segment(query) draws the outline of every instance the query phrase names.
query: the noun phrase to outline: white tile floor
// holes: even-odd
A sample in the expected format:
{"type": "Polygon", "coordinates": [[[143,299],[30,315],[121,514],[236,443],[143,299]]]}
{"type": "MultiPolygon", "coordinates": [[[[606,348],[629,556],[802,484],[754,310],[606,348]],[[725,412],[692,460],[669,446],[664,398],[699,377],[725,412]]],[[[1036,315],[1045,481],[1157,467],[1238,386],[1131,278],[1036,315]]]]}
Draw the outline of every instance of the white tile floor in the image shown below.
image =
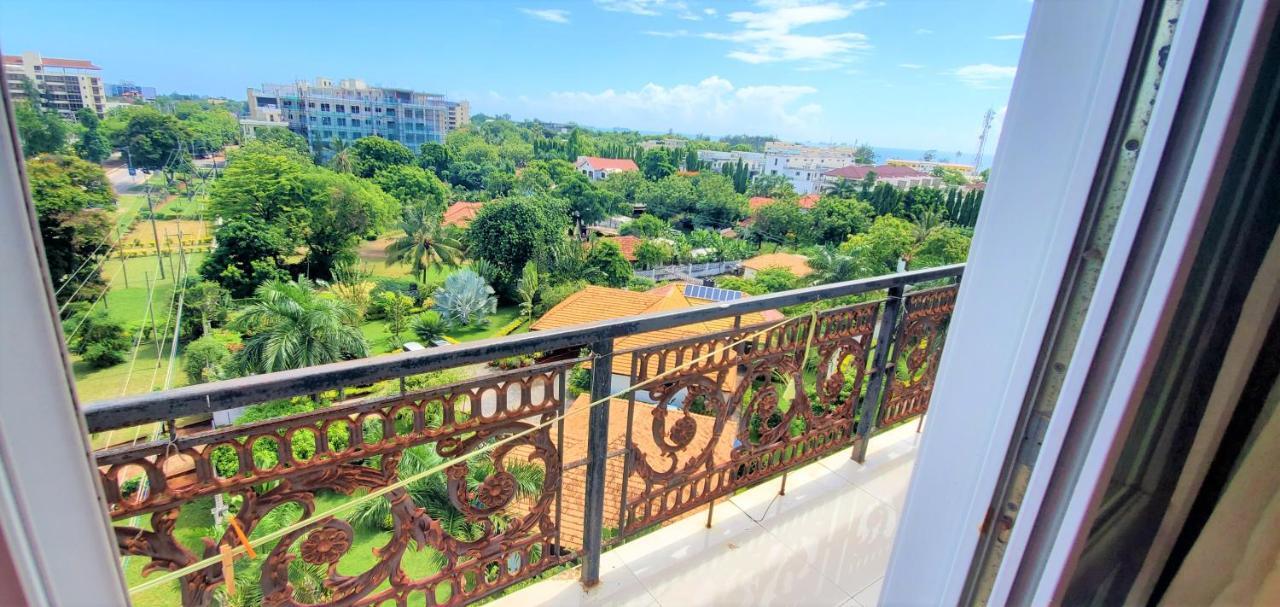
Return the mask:
{"type": "Polygon", "coordinates": [[[898,520],[909,483],[919,438],[913,422],[872,439],[864,466],[851,461],[847,450],[789,473],[786,496],[778,496],[779,480],[768,482],[717,505],[712,529],[705,529],[705,514],[694,515],[603,554],[601,561],[601,584],[588,592],[582,591],[577,568],[512,594],[493,603],[501,607],[587,605],[679,607],[713,605],[796,605],[872,607],[877,604],[898,520]]]}

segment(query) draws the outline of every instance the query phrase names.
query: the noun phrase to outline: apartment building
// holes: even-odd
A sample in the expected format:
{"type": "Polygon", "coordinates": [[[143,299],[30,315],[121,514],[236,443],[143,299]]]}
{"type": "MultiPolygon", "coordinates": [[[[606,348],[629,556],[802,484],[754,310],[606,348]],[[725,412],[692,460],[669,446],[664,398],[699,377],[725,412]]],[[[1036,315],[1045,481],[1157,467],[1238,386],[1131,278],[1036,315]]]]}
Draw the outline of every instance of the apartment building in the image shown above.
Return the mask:
{"type": "Polygon", "coordinates": [[[27,100],[27,90],[23,82],[28,79],[33,83],[41,98],[41,103],[44,107],[56,110],[66,118],[74,118],[75,112],[84,107],[92,108],[100,117],[106,112],[106,97],[101,77],[96,73],[102,69],[90,61],[81,59],[65,59],[46,57],[34,52],[26,52],[21,55],[4,55],[5,84],[12,99],[27,100]]]}
{"type": "Polygon", "coordinates": [[[314,146],[337,139],[348,142],[374,135],[399,142],[416,151],[423,143],[442,143],[448,133],[468,124],[470,120],[469,104],[465,101],[451,101],[441,94],[419,92],[407,89],[370,86],[360,79],[345,79],[337,81],[322,77],[311,82],[301,81],[291,84],[267,84],[247,90],[248,120],[255,125],[279,124],[300,133],[314,146]]]}
{"type": "Polygon", "coordinates": [[[108,97],[121,97],[130,99],[153,100],[157,97],[157,91],[155,87],[143,86],[127,81],[116,83],[108,83],[106,86],[108,97]]]}
{"type": "Polygon", "coordinates": [[[803,195],[819,192],[824,186],[824,172],[854,164],[857,153],[856,148],[840,146],[810,146],[781,142],[766,142],[762,174],[784,176],[791,182],[796,192],[803,195]]]}
{"type": "Polygon", "coordinates": [[[918,186],[929,187],[942,187],[942,180],[929,173],[923,172],[907,166],[887,164],[879,166],[859,165],[852,165],[828,171],[823,174],[823,189],[832,186],[841,180],[860,181],[866,178],[868,174],[874,173],[876,177],[876,183],[885,183],[897,187],[906,188],[918,186]]]}
{"type": "Polygon", "coordinates": [[[698,160],[705,163],[710,170],[718,172],[726,165],[734,165],[741,160],[746,166],[752,179],[762,171],[765,160],[765,154],[759,152],[731,151],[697,150],[698,160]]]}

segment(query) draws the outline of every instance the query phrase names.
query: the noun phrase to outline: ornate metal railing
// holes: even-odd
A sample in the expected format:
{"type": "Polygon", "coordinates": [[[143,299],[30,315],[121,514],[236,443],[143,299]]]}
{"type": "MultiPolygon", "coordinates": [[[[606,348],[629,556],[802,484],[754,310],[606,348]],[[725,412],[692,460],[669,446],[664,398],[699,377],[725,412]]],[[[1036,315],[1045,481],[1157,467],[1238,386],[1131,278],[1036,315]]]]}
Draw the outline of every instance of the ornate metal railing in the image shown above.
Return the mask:
{"type": "MultiPolygon", "coordinates": [[[[259,547],[258,559],[238,564],[257,573],[246,577],[267,605],[467,604],[563,565],[580,562],[584,584],[597,582],[601,549],[785,471],[845,448],[859,461],[874,434],[926,412],[957,287],[963,266],[958,265],[809,288],[656,314],[207,384],[93,404],[85,409],[91,433],[290,398],[315,398],[328,392],[511,356],[590,349],[589,359],[570,358],[422,390],[401,389],[388,396],[341,401],[290,416],[187,434],[171,434],[159,441],[101,451],[95,454],[122,556],[147,559],[144,569],[156,576],[210,560],[225,546],[241,545],[234,525],[184,531],[178,521],[218,501],[228,503],[227,515],[252,538],[282,527],[288,531],[259,547]],[[440,474],[415,481],[360,504],[353,515],[320,518],[295,529],[290,524],[323,508],[395,484],[413,472],[452,461],[440,474]],[[886,290],[886,298],[751,324],[752,313],[886,290]],[[576,365],[591,366],[591,393],[572,400],[568,379],[576,365]],[[681,327],[684,339],[622,339],[681,327]],[[643,388],[609,400],[620,386],[642,384],[643,388]]],[[[185,605],[210,605],[230,570],[213,562],[181,577],[176,591],[185,605]]]]}

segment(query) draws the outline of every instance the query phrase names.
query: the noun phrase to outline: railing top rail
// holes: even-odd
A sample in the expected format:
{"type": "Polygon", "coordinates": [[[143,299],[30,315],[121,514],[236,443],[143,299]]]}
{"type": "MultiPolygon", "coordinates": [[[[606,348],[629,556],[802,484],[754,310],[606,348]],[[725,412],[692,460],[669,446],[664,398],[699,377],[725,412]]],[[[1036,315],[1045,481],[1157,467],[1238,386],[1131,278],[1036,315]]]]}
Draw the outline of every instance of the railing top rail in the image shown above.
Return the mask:
{"type": "Polygon", "coordinates": [[[503,358],[588,345],[593,342],[723,318],[962,275],[965,264],[954,264],[744,298],[734,301],[609,320],[575,326],[374,357],[220,381],[90,403],[83,408],[90,433],[224,410],[271,400],[314,393],[503,358]]]}

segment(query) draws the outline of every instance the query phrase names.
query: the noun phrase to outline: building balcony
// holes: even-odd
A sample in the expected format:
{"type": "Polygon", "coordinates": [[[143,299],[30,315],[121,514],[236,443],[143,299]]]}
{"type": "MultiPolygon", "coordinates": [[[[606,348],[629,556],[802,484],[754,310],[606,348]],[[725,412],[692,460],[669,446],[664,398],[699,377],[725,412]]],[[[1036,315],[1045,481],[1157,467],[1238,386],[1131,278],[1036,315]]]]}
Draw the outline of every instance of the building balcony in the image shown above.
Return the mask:
{"type": "Polygon", "coordinates": [[[911,469],[921,419],[927,409],[963,265],[903,273],[463,344],[198,385],[87,405],[90,432],[128,432],[152,439],[94,454],[129,585],[137,602],[209,605],[226,598],[229,579],[240,593],[261,593],[263,604],[465,604],[500,596],[505,604],[615,603],[688,605],[688,585],[704,587],[701,603],[723,603],[746,595],[772,604],[871,602],[883,576],[911,469]],[[303,411],[219,428],[179,430],[177,420],[289,399],[303,411]],[[478,362],[553,352],[570,352],[521,369],[475,371],[478,362]],[[424,378],[443,369],[470,369],[472,377],[438,386],[424,378]],[[705,580],[714,573],[723,583],[705,591],[705,580]]]}

